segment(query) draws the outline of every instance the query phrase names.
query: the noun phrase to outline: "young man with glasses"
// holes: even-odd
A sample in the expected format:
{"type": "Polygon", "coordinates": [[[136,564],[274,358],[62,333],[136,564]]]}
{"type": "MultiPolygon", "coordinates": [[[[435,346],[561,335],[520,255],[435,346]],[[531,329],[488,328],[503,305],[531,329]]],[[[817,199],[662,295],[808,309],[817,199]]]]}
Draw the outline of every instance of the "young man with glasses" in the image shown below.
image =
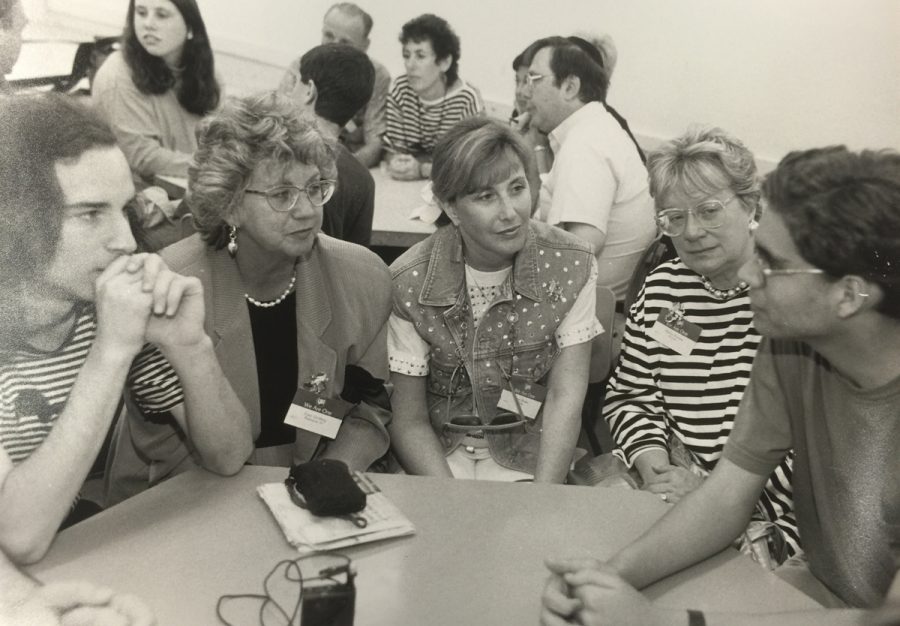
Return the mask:
{"type": "MultiPolygon", "coordinates": [[[[550,37],[535,42],[528,50],[534,50],[527,76],[529,86],[531,123],[541,132],[548,134],[554,157],[553,165],[543,180],[538,218],[575,234],[592,244],[599,266],[599,284],[611,287],[620,301],[624,299],[631,276],[642,254],[656,234],[653,202],[648,192],[647,171],[631,138],[604,105],[609,82],[605,69],[572,38],[550,37]]],[[[539,153],[548,147],[538,145],[533,148],[539,153]]]]}
{"type": "Polygon", "coordinates": [[[639,539],[605,563],[586,559],[548,561],[553,573],[543,596],[543,624],[580,623],[653,624],[896,624],[900,599],[900,422],[900,179],[900,155],[894,152],[849,152],[843,146],[789,154],[766,180],[763,191],[768,205],[756,234],[756,258],[743,267],[741,275],[749,285],[756,326],[764,336],[735,425],[718,465],[702,486],[686,497],[639,539]],[[841,611],[751,615],[686,613],[655,606],[635,590],[723,550],[743,527],[769,473],[791,447],[794,451],[794,503],[809,570],[788,570],[783,576],[829,607],[844,607],[841,611]]]}

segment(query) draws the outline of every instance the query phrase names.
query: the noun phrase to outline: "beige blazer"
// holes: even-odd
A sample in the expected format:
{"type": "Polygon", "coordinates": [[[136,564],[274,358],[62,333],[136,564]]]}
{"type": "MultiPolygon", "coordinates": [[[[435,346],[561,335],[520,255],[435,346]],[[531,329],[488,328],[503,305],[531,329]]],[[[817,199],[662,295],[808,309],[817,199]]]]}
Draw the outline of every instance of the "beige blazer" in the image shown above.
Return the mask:
{"type": "MultiPolygon", "coordinates": [[[[388,269],[376,255],[365,248],[320,234],[310,256],[297,265],[296,300],[298,367],[298,387],[320,372],[327,375],[326,394],[336,398],[343,388],[346,365],[357,365],[379,379],[388,379],[386,324],[391,308],[391,281],[388,269]]],[[[225,249],[214,251],[196,234],[164,249],[160,254],[174,272],[199,278],[204,288],[206,331],[212,340],[221,369],[251,417],[254,439],[260,432],[259,390],[250,318],[244,294],[248,291],[241,279],[236,264],[225,249]]],[[[131,416],[125,433],[117,435],[115,456],[122,460],[111,463],[113,480],[151,484],[193,465],[184,461],[190,456],[189,443],[172,423],[156,424],[139,416],[131,416]]],[[[364,452],[374,461],[386,452],[390,441],[385,427],[388,415],[371,411],[352,410],[337,436],[342,444],[364,452]]],[[[254,462],[279,465],[310,460],[320,443],[321,437],[299,429],[296,442],[283,456],[259,455],[254,462]]]]}

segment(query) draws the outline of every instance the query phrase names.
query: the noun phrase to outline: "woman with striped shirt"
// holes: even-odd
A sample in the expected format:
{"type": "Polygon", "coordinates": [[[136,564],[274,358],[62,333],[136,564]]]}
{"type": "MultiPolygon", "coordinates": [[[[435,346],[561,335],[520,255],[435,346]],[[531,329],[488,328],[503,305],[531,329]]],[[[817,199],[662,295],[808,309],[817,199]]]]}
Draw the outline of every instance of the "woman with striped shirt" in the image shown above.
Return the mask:
{"type": "MultiPolygon", "coordinates": [[[[644,488],[672,504],[699,486],[720,457],[749,378],[760,337],[754,328],[747,284],[738,279],[738,269],[753,257],[752,231],[759,213],[759,182],[753,156],[743,144],[720,129],[694,129],[651,154],[647,162],[660,231],[671,237],[679,257],[658,267],[647,278],[629,313],[619,365],[609,385],[604,412],[617,446],[613,453],[639,474],[644,488]]],[[[758,507],[757,519],[773,523],[778,530],[775,543],[793,554],[799,547],[792,507],[790,456],[771,477],[758,507]]]]}
{"type": "Polygon", "coordinates": [[[412,180],[429,177],[431,156],[436,143],[456,122],[476,114],[484,109],[479,92],[459,77],[460,40],[447,22],[438,16],[426,14],[407,22],[403,27],[400,38],[406,72],[395,80],[387,101],[387,127],[384,139],[388,154],[386,158],[391,176],[398,179],[412,180]]]}

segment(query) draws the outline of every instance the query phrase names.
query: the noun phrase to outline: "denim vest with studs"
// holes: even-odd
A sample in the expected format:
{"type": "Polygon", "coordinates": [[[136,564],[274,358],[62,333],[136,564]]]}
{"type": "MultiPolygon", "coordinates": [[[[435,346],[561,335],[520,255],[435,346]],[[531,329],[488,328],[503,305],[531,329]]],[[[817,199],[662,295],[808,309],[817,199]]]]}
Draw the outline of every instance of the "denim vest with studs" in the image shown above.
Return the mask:
{"type": "MultiPolygon", "coordinates": [[[[430,349],[426,391],[431,424],[448,453],[457,447],[466,433],[453,427],[458,423],[503,424],[522,420],[496,407],[510,375],[543,384],[560,351],[554,334],[589,278],[592,256],[589,244],[562,230],[531,220],[525,245],[514,259],[513,268],[502,292],[491,304],[475,329],[467,292],[462,244],[457,228],[447,225],[403,254],[391,266],[393,281],[393,313],[413,324],[430,349]]],[[[483,431],[493,457],[501,465],[531,473],[535,471],[542,415],[517,427],[483,431]]]]}

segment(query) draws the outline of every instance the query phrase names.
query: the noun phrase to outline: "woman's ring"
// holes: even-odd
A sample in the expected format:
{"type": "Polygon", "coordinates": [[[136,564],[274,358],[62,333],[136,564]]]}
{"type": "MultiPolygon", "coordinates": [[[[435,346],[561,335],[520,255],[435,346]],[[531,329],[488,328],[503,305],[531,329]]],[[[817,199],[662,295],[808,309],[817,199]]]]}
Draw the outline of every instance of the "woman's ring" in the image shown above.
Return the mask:
{"type": "Polygon", "coordinates": [[[661,494],[661,499],[665,502],[669,501],[668,500],[668,495],[666,494],[661,494]]]}

